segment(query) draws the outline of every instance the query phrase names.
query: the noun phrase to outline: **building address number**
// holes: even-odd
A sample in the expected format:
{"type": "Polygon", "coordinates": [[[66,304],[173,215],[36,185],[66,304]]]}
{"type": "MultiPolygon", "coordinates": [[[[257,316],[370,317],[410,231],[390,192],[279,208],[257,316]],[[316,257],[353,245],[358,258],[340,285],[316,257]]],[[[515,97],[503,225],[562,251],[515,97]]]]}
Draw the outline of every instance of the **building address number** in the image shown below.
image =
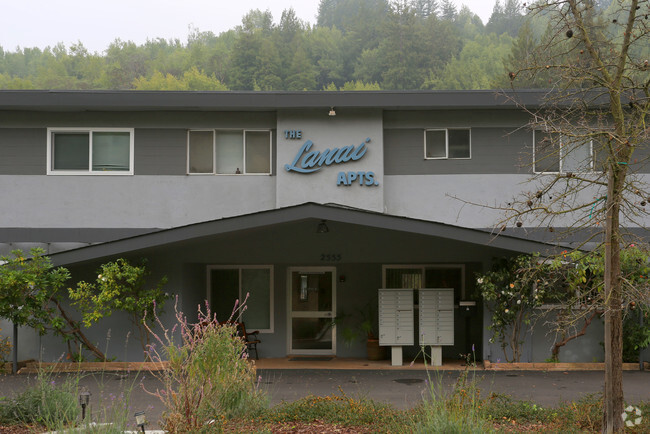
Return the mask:
{"type": "Polygon", "coordinates": [[[320,257],[320,261],[327,262],[337,262],[342,260],[341,254],[326,253],[328,254],[323,253],[320,257]]]}

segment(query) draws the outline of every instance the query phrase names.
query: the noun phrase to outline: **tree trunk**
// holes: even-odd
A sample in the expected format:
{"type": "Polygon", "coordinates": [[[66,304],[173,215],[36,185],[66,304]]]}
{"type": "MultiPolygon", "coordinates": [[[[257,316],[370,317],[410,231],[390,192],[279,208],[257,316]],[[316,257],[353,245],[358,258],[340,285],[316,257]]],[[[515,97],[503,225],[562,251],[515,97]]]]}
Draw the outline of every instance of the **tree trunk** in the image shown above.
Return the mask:
{"type": "Polygon", "coordinates": [[[88,339],[78,326],[77,322],[76,322],[69,317],[58,301],[55,301],[61,315],[69,326],[71,330],[71,333],[77,341],[85,346],[89,350],[96,355],[97,358],[101,361],[105,361],[106,357],[100,349],[98,348],[91,342],[88,339]]]}
{"type": "Polygon", "coordinates": [[[580,331],[568,336],[564,335],[561,337],[564,338],[560,341],[556,341],[553,345],[552,352],[552,359],[555,361],[559,361],[559,354],[560,348],[564,346],[572,340],[584,335],[586,332],[587,327],[588,327],[596,316],[602,313],[601,311],[595,310],[589,317],[585,319],[584,325],[580,331]]]}
{"type": "Polygon", "coordinates": [[[622,367],[622,308],[620,258],[620,232],[619,223],[621,196],[623,191],[622,182],[625,178],[624,169],[620,170],[616,162],[610,163],[607,202],[607,209],[605,235],[605,261],[604,280],[605,302],[605,328],[604,333],[605,355],[605,375],[603,432],[610,433],[622,431],[623,423],[621,416],[623,409],[622,367]]]}

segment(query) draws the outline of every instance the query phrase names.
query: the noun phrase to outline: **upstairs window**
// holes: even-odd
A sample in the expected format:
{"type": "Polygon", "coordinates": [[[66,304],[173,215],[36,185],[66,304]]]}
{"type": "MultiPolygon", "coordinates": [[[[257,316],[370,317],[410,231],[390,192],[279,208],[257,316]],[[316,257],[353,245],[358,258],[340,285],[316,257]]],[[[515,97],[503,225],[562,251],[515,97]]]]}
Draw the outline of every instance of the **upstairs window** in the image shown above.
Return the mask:
{"type": "Polygon", "coordinates": [[[429,129],[425,131],[425,159],[467,159],[471,158],[471,136],[470,129],[429,129]]]}
{"type": "Polygon", "coordinates": [[[133,152],[134,146],[133,129],[63,128],[48,128],[47,158],[47,174],[77,175],[90,174],[115,175],[133,175],[133,152]]]}
{"type": "Polygon", "coordinates": [[[540,130],[534,130],[534,173],[547,173],[590,172],[594,170],[594,160],[593,145],[591,141],[580,143],[573,141],[569,138],[561,135],[540,130]]]}
{"type": "Polygon", "coordinates": [[[271,131],[267,130],[189,130],[188,135],[188,174],[271,174],[271,131]]]}

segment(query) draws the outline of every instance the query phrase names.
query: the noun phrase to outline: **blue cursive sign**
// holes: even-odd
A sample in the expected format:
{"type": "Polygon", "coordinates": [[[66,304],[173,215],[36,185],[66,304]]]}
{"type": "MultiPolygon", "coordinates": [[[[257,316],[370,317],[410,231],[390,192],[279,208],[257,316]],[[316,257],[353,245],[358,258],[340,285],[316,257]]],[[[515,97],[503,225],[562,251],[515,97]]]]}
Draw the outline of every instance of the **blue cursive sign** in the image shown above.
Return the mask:
{"type": "Polygon", "coordinates": [[[364,142],[357,147],[351,145],[338,148],[326,149],[321,152],[315,150],[310,151],[313,145],[312,140],[307,140],[300,149],[293,160],[292,164],[285,164],[285,170],[289,172],[294,171],[300,173],[312,173],[321,169],[323,165],[328,166],[334,164],[344,163],[350,161],[356,161],[362,158],[365,154],[367,150],[366,143],[370,143],[370,138],[366,138],[364,142]]]}

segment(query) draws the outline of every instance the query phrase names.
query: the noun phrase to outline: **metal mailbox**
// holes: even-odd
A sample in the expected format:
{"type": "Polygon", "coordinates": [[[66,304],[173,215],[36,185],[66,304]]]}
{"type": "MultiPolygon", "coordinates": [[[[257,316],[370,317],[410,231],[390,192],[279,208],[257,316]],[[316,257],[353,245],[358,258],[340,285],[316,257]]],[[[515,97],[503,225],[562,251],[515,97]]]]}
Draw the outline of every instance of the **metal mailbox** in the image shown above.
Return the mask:
{"type": "Polygon", "coordinates": [[[454,345],[454,288],[435,289],[431,288],[420,288],[419,293],[419,345],[426,345],[437,346],[446,345],[454,345]]]}
{"type": "Polygon", "coordinates": [[[414,344],[414,320],[413,289],[379,289],[378,317],[379,321],[379,344],[383,346],[401,346],[414,344]]]}

